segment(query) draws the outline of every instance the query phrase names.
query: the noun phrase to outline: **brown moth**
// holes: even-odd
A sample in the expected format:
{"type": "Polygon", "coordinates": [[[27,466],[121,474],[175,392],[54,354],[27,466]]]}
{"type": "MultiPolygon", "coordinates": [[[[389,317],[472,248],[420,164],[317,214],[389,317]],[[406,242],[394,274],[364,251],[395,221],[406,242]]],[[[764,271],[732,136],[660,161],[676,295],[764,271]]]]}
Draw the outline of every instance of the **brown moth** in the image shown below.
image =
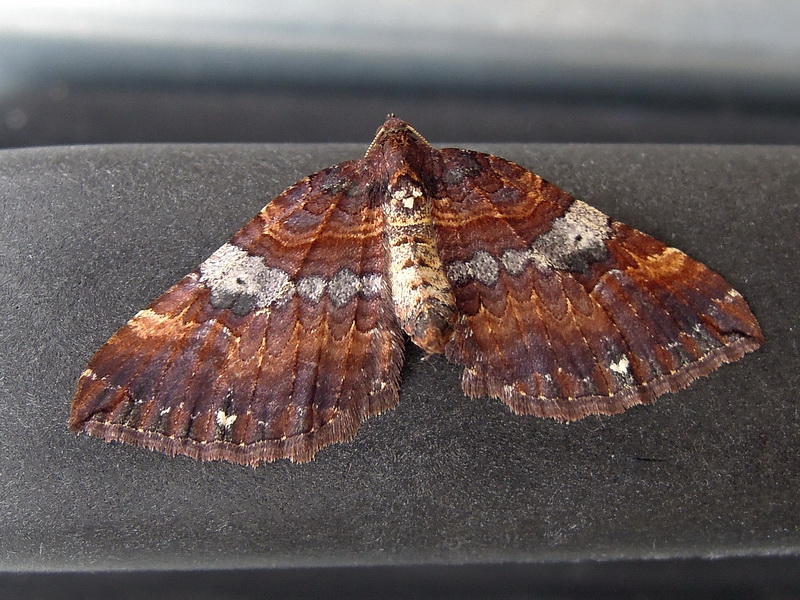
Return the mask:
{"type": "Polygon", "coordinates": [[[94,356],[80,378],[70,421],[71,430],[174,454],[253,465],[282,458],[308,462],[326,445],[351,439],[365,418],[396,407],[405,333],[427,353],[439,353],[464,366],[462,384],[465,395],[501,398],[515,413],[571,421],[593,414],[614,414],[674,391],[761,346],[763,335],[745,300],[719,275],[683,253],[610,218],[516,164],[489,154],[451,148],[436,150],[408,124],[390,115],[362,159],[342,163],[300,180],[271,202],[226,244],[123,327],[94,356]]]}

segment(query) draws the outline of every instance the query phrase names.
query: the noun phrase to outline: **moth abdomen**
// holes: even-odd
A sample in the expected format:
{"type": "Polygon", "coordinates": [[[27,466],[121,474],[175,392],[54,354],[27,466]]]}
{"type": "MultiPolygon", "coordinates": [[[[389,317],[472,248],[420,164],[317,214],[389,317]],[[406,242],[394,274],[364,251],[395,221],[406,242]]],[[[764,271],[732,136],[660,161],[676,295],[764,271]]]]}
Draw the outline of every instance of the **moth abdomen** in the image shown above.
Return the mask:
{"type": "Polygon", "coordinates": [[[452,334],[458,315],[455,297],[440,256],[432,214],[432,202],[420,184],[404,180],[398,187],[389,187],[384,207],[386,246],[387,250],[393,303],[400,324],[415,344],[430,354],[443,352],[452,334]]]}

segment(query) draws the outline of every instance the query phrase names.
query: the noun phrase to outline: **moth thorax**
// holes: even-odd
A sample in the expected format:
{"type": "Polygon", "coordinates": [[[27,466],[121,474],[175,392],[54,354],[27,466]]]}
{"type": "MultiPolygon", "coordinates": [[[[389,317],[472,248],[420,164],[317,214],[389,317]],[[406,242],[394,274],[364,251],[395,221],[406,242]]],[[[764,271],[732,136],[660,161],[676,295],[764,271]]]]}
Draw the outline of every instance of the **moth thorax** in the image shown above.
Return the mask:
{"type": "Polygon", "coordinates": [[[430,200],[419,182],[403,176],[389,186],[384,208],[390,220],[398,224],[402,224],[412,220],[430,220],[431,216],[430,200]]]}

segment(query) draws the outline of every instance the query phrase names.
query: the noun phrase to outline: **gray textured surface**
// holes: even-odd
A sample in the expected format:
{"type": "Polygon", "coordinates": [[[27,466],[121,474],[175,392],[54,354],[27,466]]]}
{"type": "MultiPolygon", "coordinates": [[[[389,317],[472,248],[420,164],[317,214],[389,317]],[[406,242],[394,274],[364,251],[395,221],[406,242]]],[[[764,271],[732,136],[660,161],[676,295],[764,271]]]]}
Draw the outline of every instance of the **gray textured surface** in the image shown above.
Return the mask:
{"type": "Polygon", "coordinates": [[[495,145],[480,147],[525,165],[608,214],[680,248],[722,273],[750,302],[768,337],[765,348],[650,407],[638,407],[616,417],[588,419],[570,426],[511,415],[498,400],[466,399],[459,390],[459,369],[438,358],[422,362],[419,350],[409,348],[399,409],[368,421],[352,444],[331,446],[309,465],[273,464],[256,470],[220,463],[201,463],[69,434],[65,428],[73,387],[86,361],[117,327],[220,246],[273,196],[305,174],[363,153],[365,146],[171,146],[151,145],[37,149],[0,152],[0,197],[4,245],[0,259],[0,408],[0,569],[58,569],[329,565],[784,554],[800,554],[800,488],[797,313],[797,238],[800,147],[556,146],[495,145]]]}

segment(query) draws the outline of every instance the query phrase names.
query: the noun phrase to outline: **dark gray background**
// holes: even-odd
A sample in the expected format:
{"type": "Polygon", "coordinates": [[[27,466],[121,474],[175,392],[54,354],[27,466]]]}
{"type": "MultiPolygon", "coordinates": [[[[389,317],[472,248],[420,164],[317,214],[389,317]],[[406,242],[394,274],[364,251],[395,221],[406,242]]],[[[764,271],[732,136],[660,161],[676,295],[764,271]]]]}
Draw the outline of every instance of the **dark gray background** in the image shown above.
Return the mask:
{"type": "Polygon", "coordinates": [[[594,417],[566,426],[545,420],[515,417],[497,400],[464,398],[459,387],[459,369],[439,358],[423,361],[420,351],[409,346],[399,409],[367,421],[353,443],[330,446],[310,464],[275,463],[255,470],[223,463],[202,463],[70,434],[66,428],[73,385],[92,353],[133,314],[206,257],[280,191],[300,177],[332,163],[362,155],[371,130],[362,145],[134,145],[7,150],[0,152],[0,195],[2,210],[0,395],[0,568],[7,570],[141,569],[491,563],[574,560],[796,555],[800,549],[800,488],[797,314],[797,190],[800,185],[800,147],[733,147],[485,144],[478,147],[521,163],[605,212],[686,251],[724,275],[748,299],[768,338],[764,348],[650,407],[638,407],[616,417],[594,417]]]}

